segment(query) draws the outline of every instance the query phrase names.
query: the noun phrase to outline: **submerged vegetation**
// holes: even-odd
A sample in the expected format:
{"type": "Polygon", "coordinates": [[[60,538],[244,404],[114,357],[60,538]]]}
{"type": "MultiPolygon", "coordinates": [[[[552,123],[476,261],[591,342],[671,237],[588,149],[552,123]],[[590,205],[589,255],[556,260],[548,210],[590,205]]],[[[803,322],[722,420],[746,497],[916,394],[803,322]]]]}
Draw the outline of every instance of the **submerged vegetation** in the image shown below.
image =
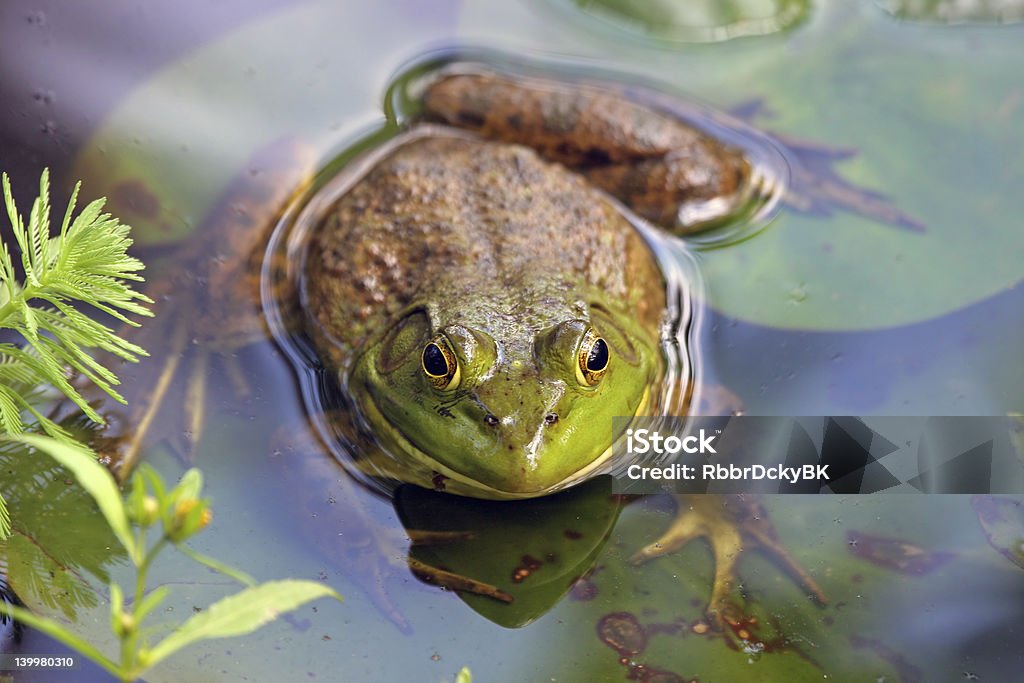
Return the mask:
{"type": "MultiPolygon", "coordinates": [[[[114,580],[109,583],[110,627],[119,644],[119,656],[112,657],[56,620],[35,613],[26,608],[0,601],[0,621],[12,618],[46,634],[87,657],[123,681],[136,680],[144,671],[185,647],[198,641],[246,634],[315,598],[341,596],[320,582],[281,579],[258,584],[248,575],[194,551],[184,544],[210,522],[209,502],[201,497],[203,476],[193,468],[171,489],[155,470],[143,464],[132,476],[125,499],[111,473],[98,462],[94,452],[39,408],[57,388],[93,422],[103,423],[103,418],[86,400],[75,382],[84,379],[123,403],[116,375],[93,355],[106,352],[132,363],[147,353],[80,309],[95,309],[127,325],[138,326],[128,315],[149,316],[150,299],[132,287],[144,265],[128,253],[130,228],[102,211],[104,199],[93,201],[72,221],[78,189],[76,185],[58,235],[50,236],[49,175],[44,170],[27,225],[17,211],[6,174],[2,178],[5,205],[21,260],[21,280],[6,240],[0,243],[0,328],[8,331],[0,344],[0,445],[20,448],[19,458],[45,453],[59,463],[91,497],[134,569],[134,587],[128,595],[114,580]],[[153,634],[167,632],[166,625],[144,626],[144,621],[169,597],[168,586],[148,587],[147,575],[159,553],[171,545],[198,563],[244,584],[246,589],[218,601],[179,624],[157,642],[150,644],[153,634]]],[[[0,552],[12,531],[11,515],[0,491],[0,552]]],[[[7,565],[0,553],[0,570],[7,565]]]]}

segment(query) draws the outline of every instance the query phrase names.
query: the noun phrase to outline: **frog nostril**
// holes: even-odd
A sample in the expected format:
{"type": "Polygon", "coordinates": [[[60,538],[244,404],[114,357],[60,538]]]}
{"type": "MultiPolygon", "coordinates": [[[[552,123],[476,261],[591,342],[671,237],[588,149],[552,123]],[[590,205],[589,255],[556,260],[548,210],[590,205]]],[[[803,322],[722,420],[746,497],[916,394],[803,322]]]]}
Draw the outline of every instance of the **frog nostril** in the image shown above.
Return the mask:
{"type": "Polygon", "coordinates": [[[544,417],[545,424],[550,426],[558,422],[559,416],[555,413],[549,413],[544,417]]]}
{"type": "Polygon", "coordinates": [[[499,419],[494,415],[489,413],[484,416],[484,422],[489,426],[493,427],[498,425],[499,419]]]}

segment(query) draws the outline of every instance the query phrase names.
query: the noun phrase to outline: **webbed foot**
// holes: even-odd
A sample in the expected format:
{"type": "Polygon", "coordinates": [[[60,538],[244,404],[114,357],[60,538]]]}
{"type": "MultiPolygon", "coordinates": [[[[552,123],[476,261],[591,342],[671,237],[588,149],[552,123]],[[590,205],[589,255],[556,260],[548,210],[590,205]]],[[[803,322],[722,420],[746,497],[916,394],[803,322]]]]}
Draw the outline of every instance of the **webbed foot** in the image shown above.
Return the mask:
{"type": "Polygon", "coordinates": [[[725,632],[727,626],[742,639],[748,639],[741,631],[747,620],[744,614],[736,570],[741,554],[755,548],[763,551],[786,570],[797,583],[819,604],[826,605],[826,597],[814,579],[784,548],[762,505],[750,496],[734,495],[696,495],[676,498],[678,507],[675,519],[661,537],[635,554],[630,560],[636,565],[676,551],[696,539],[705,538],[713,551],[714,575],[711,595],[704,613],[712,629],[725,632]]]}

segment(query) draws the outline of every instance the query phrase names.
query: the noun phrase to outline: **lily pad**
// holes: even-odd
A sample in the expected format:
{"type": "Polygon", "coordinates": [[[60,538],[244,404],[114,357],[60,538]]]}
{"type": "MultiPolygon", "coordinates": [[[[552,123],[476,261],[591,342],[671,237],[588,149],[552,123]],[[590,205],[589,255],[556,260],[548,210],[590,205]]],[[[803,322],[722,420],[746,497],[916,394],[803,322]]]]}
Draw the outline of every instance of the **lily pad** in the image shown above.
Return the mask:
{"type": "MultiPolygon", "coordinates": [[[[836,172],[850,184],[887,196],[894,206],[927,227],[923,235],[842,211],[828,216],[785,211],[772,227],[747,242],[702,254],[711,305],[731,315],[777,327],[840,330],[899,325],[939,316],[1000,292],[1024,279],[1024,234],[1009,228],[1018,212],[1016,188],[1024,182],[1024,116],[1014,76],[1024,68],[1020,28],[975,35],[982,28],[964,27],[952,36],[925,36],[904,45],[899,24],[873,31],[877,10],[852,6],[812,8],[816,31],[800,33],[799,40],[752,42],[739,49],[714,44],[699,51],[652,52],[641,43],[609,57],[605,36],[580,25],[512,5],[479,4],[461,9],[459,31],[473,45],[498,21],[516,36],[516,52],[574,52],[580,61],[597,58],[624,78],[658,83],[678,96],[711,101],[723,109],[762,98],[774,114],[755,123],[773,132],[857,152],[836,165],[836,172]],[[937,277],[941,273],[969,273],[970,277],[937,277]]],[[[219,193],[256,150],[285,135],[305,140],[325,157],[382,121],[379,99],[398,63],[372,70],[350,68],[361,61],[361,41],[338,41],[336,23],[372,25],[375,17],[332,16],[330,9],[293,9],[243,27],[165,69],[124,101],[81,152],[75,173],[86,178],[90,195],[106,194],[143,245],[177,242],[201,224],[219,193]],[[289,60],[277,58],[287,41],[289,60]],[[293,74],[307,66],[305,79],[293,74]]],[[[363,31],[400,46],[404,24],[363,31]]],[[[442,17],[412,40],[422,44],[423,34],[451,19],[442,17]]]]}

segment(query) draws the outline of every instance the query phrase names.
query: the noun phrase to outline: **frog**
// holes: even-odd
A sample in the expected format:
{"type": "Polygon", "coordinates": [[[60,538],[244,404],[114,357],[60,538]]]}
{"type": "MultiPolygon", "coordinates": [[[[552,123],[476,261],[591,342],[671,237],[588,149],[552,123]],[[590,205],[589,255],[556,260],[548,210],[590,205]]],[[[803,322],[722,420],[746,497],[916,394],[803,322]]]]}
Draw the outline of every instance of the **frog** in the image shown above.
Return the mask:
{"type": "MultiPolygon", "coordinates": [[[[375,444],[366,471],[391,480],[475,498],[512,500],[551,495],[612,469],[613,416],[687,415],[693,395],[690,387],[665,392],[666,381],[690,383],[692,377],[669,377],[662,346],[666,336],[666,281],[652,242],[651,224],[681,235],[724,221],[748,200],[755,173],[742,151],[663,111],[587,85],[520,77],[475,67],[445,69],[422,87],[423,109],[414,125],[376,154],[361,177],[347,180],[339,197],[312,221],[299,274],[300,303],[306,332],[320,360],[350,403],[343,432],[369,431],[375,444]]],[[[817,602],[827,601],[813,577],[786,552],[759,502],[753,499],[697,496],[680,500],[676,517],[662,537],[635,553],[634,563],[651,561],[700,538],[710,542],[716,564],[711,596],[704,613],[716,631],[743,623],[734,593],[736,563],[742,552],[758,547],[778,561],[817,602]]]]}
{"type": "MultiPolygon", "coordinates": [[[[586,90],[553,87],[550,82],[512,80],[495,74],[459,73],[433,80],[424,91],[422,119],[311,228],[302,277],[301,309],[320,359],[333,371],[385,450],[394,454],[396,479],[458,494],[489,498],[524,498],[554,493],[600,470],[610,455],[608,434],[593,425],[643,413],[656,402],[666,373],[661,343],[667,286],[652,248],[607,195],[611,191],[644,216],[664,221],[683,202],[714,202],[726,208],[739,201],[749,169],[740,153],[680,123],[629,101],[586,90]]],[[[664,410],[685,412],[681,402],[664,410]]]]}
{"type": "Polygon", "coordinates": [[[455,493],[485,498],[522,498],[549,494],[583,479],[609,456],[607,437],[591,424],[644,411],[663,374],[658,329],[665,306],[664,285],[651,253],[635,230],[581,181],[520,147],[493,144],[434,130],[401,146],[346,195],[312,237],[306,271],[304,308],[321,359],[343,373],[348,392],[386,450],[395,453],[402,480],[455,493]],[[571,230],[559,216],[573,216],[571,230]]]}

